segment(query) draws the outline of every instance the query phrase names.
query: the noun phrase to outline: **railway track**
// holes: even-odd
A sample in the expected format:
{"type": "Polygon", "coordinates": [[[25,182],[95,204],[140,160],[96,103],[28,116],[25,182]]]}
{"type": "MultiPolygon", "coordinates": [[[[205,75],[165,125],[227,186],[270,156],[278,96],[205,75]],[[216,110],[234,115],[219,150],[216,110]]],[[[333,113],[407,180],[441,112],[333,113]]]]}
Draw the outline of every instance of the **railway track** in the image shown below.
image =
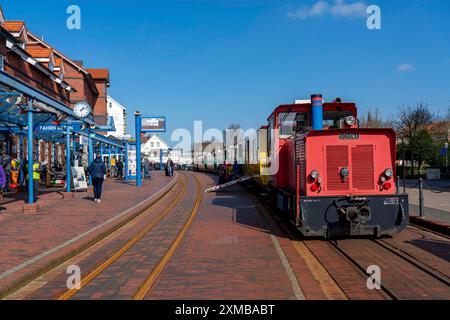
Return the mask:
{"type": "Polygon", "coordinates": [[[189,215],[174,239],[173,239],[165,252],[151,270],[148,270],[148,275],[142,283],[129,298],[137,300],[143,299],[148,295],[159,276],[167,265],[181,243],[197,215],[202,198],[202,192],[200,183],[198,179],[194,174],[180,173],[181,177],[176,188],[172,189],[170,193],[165,194],[162,198],[148,207],[141,216],[151,213],[153,209],[163,205],[166,200],[168,206],[163,209],[161,213],[151,219],[142,227],[138,229],[138,224],[143,222],[133,220],[124,225],[95,245],[87,249],[75,256],[70,260],[56,267],[40,278],[7,297],[11,299],[22,298],[27,298],[28,295],[34,296],[36,289],[45,290],[46,285],[58,279],[60,284],[62,279],[61,275],[65,270],[67,266],[76,262],[80,262],[89,257],[95,255],[96,251],[115,239],[119,233],[125,230],[133,230],[133,236],[112,251],[104,260],[97,264],[81,277],[81,284],[79,289],[64,289],[51,297],[57,300],[68,300],[74,298],[81,293],[98,279],[105,275],[120,259],[124,259],[125,255],[138,246],[145,246],[145,237],[150,235],[162,222],[170,218],[182,209],[186,209],[190,210],[189,215]],[[187,201],[187,193],[189,182],[195,184],[196,193],[195,197],[195,201],[191,209],[185,207],[185,201],[187,201]],[[174,200],[170,197],[175,195],[174,200]]]}
{"type": "Polygon", "coordinates": [[[375,265],[381,267],[381,290],[392,299],[398,300],[407,299],[450,299],[450,293],[449,278],[433,269],[425,263],[387,244],[383,240],[367,239],[352,239],[348,240],[341,240],[329,243],[333,247],[357,268],[362,272],[366,273],[369,266],[375,265]]]}
{"type": "MultiPolygon", "coordinates": [[[[446,272],[432,265],[425,257],[415,253],[418,249],[408,251],[384,239],[354,239],[340,240],[306,239],[288,222],[281,218],[269,204],[260,201],[276,223],[289,237],[292,241],[304,244],[308,250],[328,273],[328,276],[332,278],[336,286],[340,288],[345,295],[347,299],[386,299],[391,300],[414,299],[450,299],[450,280],[446,272]],[[367,281],[370,276],[367,271],[368,266],[379,265],[381,269],[381,290],[370,290],[367,286],[367,281]]],[[[423,228],[410,227],[405,232],[419,231],[425,233],[424,238],[431,234],[436,237],[442,237],[443,241],[448,241],[449,237],[429,231],[423,228]]]]}

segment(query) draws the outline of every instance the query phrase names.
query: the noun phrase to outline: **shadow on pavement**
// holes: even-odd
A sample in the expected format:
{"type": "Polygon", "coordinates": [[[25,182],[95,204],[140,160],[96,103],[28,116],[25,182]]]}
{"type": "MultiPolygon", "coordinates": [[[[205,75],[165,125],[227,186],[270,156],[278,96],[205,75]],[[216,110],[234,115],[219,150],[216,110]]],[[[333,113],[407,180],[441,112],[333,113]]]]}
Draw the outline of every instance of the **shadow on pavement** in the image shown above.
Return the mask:
{"type": "Polygon", "coordinates": [[[450,245],[448,242],[435,240],[419,239],[413,239],[415,240],[408,241],[406,242],[423,250],[449,262],[450,262],[450,245]]]}

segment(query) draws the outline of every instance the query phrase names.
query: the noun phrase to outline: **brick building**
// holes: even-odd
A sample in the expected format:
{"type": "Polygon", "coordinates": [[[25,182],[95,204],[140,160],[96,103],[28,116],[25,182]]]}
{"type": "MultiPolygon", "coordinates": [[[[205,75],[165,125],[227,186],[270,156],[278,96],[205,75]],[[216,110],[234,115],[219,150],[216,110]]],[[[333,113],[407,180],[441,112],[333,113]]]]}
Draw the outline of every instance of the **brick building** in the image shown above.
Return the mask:
{"type": "MultiPolygon", "coordinates": [[[[97,124],[102,125],[108,124],[107,117],[107,100],[109,84],[109,69],[88,69],[83,66],[83,62],[71,59],[38,36],[29,31],[25,22],[16,20],[6,20],[3,11],[0,5],[0,69],[9,75],[36,89],[72,109],[77,102],[84,101],[88,102],[93,108],[92,120],[101,119],[97,124]]],[[[57,143],[45,143],[41,141],[35,141],[35,150],[39,151],[41,162],[56,158],[60,162],[64,162],[63,146],[57,143]]],[[[9,151],[19,153],[17,136],[8,137],[12,142],[9,151]]],[[[26,157],[26,139],[24,139],[25,146],[23,150],[26,157]]]]}

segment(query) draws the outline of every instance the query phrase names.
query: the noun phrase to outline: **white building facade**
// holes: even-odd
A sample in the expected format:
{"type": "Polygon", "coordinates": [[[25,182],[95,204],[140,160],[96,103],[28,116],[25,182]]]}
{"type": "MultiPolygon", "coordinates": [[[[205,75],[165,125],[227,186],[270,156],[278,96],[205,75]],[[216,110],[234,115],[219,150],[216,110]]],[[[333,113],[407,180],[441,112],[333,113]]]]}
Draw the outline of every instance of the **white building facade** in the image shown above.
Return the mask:
{"type": "Polygon", "coordinates": [[[192,157],[190,153],[186,155],[182,150],[174,149],[176,150],[170,149],[169,145],[160,137],[157,135],[153,135],[148,138],[146,142],[142,144],[141,149],[142,155],[146,158],[153,163],[160,163],[160,156],[162,151],[162,157],[163,163],[166,163],[169,157],[170,157],[175,164],[184,165],[192,164],[192,157]]]}
{"type": "Polygon", "coordinates": [[[112,136],[118,139],[123,139],[128,137],[126,134],[126,119],[127,115],[126,108],[123,106],[110,96],[108,94],[107,101],[107,110],[108,116],[114,117],[113,118],[116,131],[107,132],[107,136],[112,136]]]}

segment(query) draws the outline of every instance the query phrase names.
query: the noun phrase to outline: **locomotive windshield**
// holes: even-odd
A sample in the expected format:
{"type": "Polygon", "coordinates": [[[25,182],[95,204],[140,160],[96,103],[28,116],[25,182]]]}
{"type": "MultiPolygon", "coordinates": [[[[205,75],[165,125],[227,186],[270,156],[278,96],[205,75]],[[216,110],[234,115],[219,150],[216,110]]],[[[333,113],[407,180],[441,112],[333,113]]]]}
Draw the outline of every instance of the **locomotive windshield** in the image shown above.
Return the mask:
{"type": "Polygon", "coordinates": [[[278,115],[279,125],[279,132],[280,138],[287,137],[291,136],[300,131],[304,128],[308,127],[309,123],[308,118],[308,114],[305,112],[289,112],[287,113],[281,113],[278,115]]]}

